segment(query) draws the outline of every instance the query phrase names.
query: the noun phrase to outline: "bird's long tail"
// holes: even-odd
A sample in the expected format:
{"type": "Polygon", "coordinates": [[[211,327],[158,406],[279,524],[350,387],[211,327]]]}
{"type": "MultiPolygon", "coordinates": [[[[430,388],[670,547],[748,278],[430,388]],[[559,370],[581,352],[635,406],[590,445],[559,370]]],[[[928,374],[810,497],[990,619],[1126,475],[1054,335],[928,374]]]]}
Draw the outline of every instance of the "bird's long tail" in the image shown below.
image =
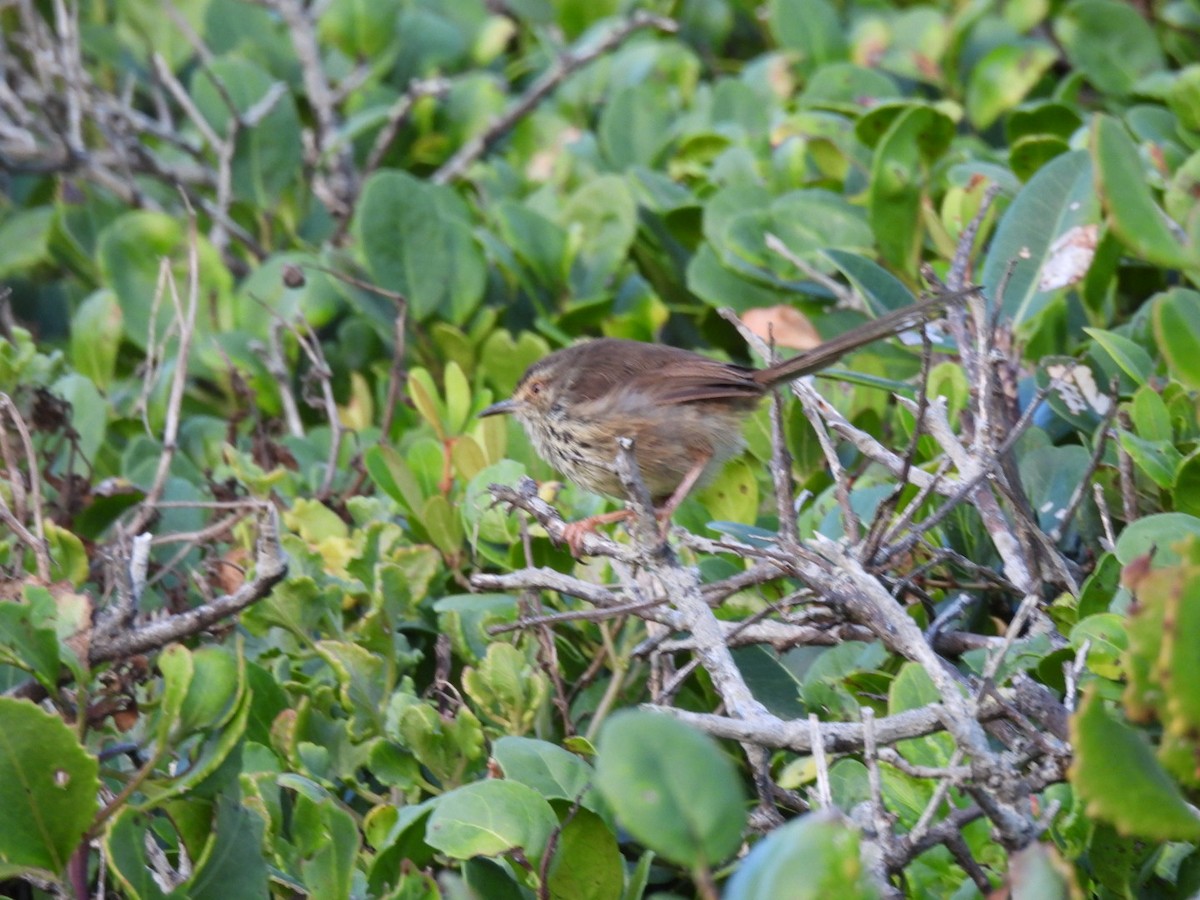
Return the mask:
{"type": "Polygon", "coordinates": [[[755,372],[753,377],[756,382],[768,387],[824,369],[848,353],[865,345],[915,327],[932,318],[936,312],[976,292],[978,287],[958,292],[948,292],[891,312],[867,322],[812,349],[775,365],[755,372]]]}

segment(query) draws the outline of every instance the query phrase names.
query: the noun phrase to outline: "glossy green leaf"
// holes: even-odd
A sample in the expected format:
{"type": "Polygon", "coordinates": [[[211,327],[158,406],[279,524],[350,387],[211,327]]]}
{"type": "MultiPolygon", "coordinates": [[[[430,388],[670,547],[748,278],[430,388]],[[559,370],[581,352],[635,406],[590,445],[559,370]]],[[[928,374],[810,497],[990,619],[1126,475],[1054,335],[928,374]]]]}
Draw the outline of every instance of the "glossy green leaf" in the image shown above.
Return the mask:
{"type": "Polygon", "coordinates": [[[1072,0],[1054,20],[1054,31],[1065,50],[1069,62],[1078,69],[1101,91],[1108,94],[1123,95],[1131,93],[1138,79],[1163,68],[1163,56],[1152,27],[1136,8],[1118,0],[1072,0]]]}
{"type": "Polygon", "coordinates": [[[55,879],[64,874],[70,855],[75,852],[96,811],[100,787],[97,760],[80,745],[72,729],[58,717],[25,700],[0,697],[0,807],[6,811],[0,829],[0,874],[8,878],[25,871],[55,879]]]}
{"type": "Polygon", "coordinates": [[[625,879],[623,859],[613,830],[595,813],[585,808],[573,812],[563,827],[548,873],[546,884],[550,897],[556,900],[620,900],[625,879]]]}
{"type": "Polygon", "coordinates": [[[807,814],[773,831],[756,845],[739,866],[723,895],[726,900],[752,900],[787,897],[791,900],[818,900],[829,897],[871,900],[879,895],[860,858],[858,833],[833,814],[824,812],[807,814]]]}
{"type": "Polygon", "coordinates": [[[368,449],[364,455],[364,463],[372,479],[378,487],[411,512],[418,510],[423,506],[424,498],[422,489],[404,459],[395,448],[385,445],[378,445],[368,449]]]}
{"type": "MultiPolygon", "coordinates": [[[[248,900],[265,900],[269,897],[267,861],[260,849],[263,839],[264,823],[261,817],[228,796],[218,797],[211,832],[191,878],[178,888],[180,893],[195,900],[219,900],[233,896],[244,897],[248,900]]],[[[321,896],[338,897],[333,893],[321,892],[321,896]]],[[[324,885],[317,883],[310,886],[320,890],[324,885]]]]}
{"type": "Polygon", "coordinates": [[[1138,385],[1144,384],[1154,369],[1154,362],[1143,348],[1125,336],[1113,332],[1095,328],[1084,328],[1084,332],[1093,338],[1123,371],[1138,385]]]}
{"type": "Polygon", "coordinates": [[[465,205],[449,188],[424,182],[402,172],[378,172],[365,182],[353,225],[370,271],[381,284],[406,295],[411,312],[419,322],[430,318],[435,312],[452,322],[463,322],[477,306],[482,297],[486,275],[484,259],[472,233],[465,205]]]}
{"type": "Polygon", "coordinates": [[[1121,564],[1126,565],[1154,549],[1156,563],[1170,564],[1178,561],[1179,557],[1174,548],[1175,544],[1193,535],[1200,538],[1200,517],[1177,512],[1149,515],[1129,524],[1118,537],[1115,552],[1121,564]]]}
{"type": "Polygon", "coordinates": [[[538,715],[550,695],[550,683],[547,675],[531,662],[521,650],[507,643],[495,642],[489,648],[477,667],[465,667],[462,676],[462,687],[482,717],[500,727],[505,734],[521,735],[531,730],[538,715]]]}
{"type": "Polygon", "coordinates": [[[738,458],[726,465],[714,480],[697,493],[696,497],[712,518],[727,521],[754,521],[759,507],[759,488],[754,468],[744,460],[738,458]]]}
{"type": "Polygon", "coordinates": [[[967,83],[966,110],[973,125],[980,130],[986,129],[1004,113],[1021,102],[1059,57],[1050,44],[1032,41],[1002,44],[990,51],[971,68],[967,83]]]}
{"type": "Polygon", "coordinates": [[[72,363],[80,374],[84,375],[102,389],[107,388],[114,376],[118,351],[123,335],[123,316],[116,296],[111,290],[100,290],[92,294],[80,305],[72,319],[70,347],[72,363]]]}
{"type": "Polygon", "coordinates": [[[566,199],[559,217],[559,224],[575,234],[579,249],[577,257],[583,267],[571,281],[583,297],[600,289],[621,265],[634,241],[637,225],[636,204],[625,180],[615,175],[604,175],[586,182],[566,199]]]}
{"type": "Polygon", "coordinates": [[[154,872],[147,855],[147,845],[148,833],[152,820],[147,813],[126,805],[109,822],[103,837],[109,872],[124,893],[134,900],[160,900],[166,896],[154,877],[154,872]]]}
{"type": "MultiPolygon", "coordinates": [[[[182,302],[186,302],[188,278],[186,225],[184,219],[157,212],[137,211],[123,214],[104,229],[98,239],[97,256],[104,283],[112,289],[120,302],[125,338],[141,349],[146,349],[155,295],[158,290],[161,258],[168,258],[176,287],[182,302]]],[[[203,287],[205,314],[197,316],[196,333],[202,337],[229,330],[233,325],[232,292],[232,275],[208,240],[201,234],[197,240],[198,280],[203,287]]],[[[159,340],[176,316],[168,287],[163,286],[153,324],[155,341],[159,340]]]]}
{"type": "Polygon", "coordinates": [[[197,107],[216,133],[224,137],[229,134],[231,119],[235,112],[244,119],[238,129],[232,162],[232,188],[238,198],[269,209],[278,204],[281,193],[300,178],[303,159],[300,121],[292,94],[286,91],[280,92],[263,115],[252,122],[245,116],[265,101],[277,82],[270,74],[254,62],[240,56],[213,60],[196,69],[190,88],[197,107]]]}
{"type": "Polygon", "coordinates": [[[771,0],[767,8],[767,23],[773,35],[781,46],[798,54],[804,69],[812,69],[819,65],[844,58],[847,53],[846,28],[839,20],[835,6],[827,0],[771,0]]]}
{"type": "Polygon", "coordinates": [[[672,861],[691,866],[713,865],[727,858],[738,847],[746,818],[742,790],[731,764],[711,739],[664,715],[628,709],[611,717],[601,733],[596,771],[598,788],[623,825],[642,843],[672,861]],[[705,785],[705,791],[697,792],[696,785],[705,785]]]}
{"type": "Polygon", "coordinates": [[[548,802],[532,789],[516,782],[501,780],[488,780],[470,784],[443,795],[434,807],[426,829],[426,838],[430,845],[456,859],[468,859],[475,856],[498,856],[515,849],[523,850],[526,858],[536,864],[545,852],[550,834],[558,825],[558,820],[548,802]]]}
{"type": "Polygon", "coordinates": [[[15,274],[23,274],[37,265],[50,261],[48,244],[58,211],[52,206],[40,206],[14,212],[7,216],[0,225],[0,277],[9,277],[15,274]]]}
{"type": "Polygon", "coordinates": [[[1135,254],[1155,264],[1171,268],[1195,267],[1200,265],[1200,258],[1183,247],[1150,193],[1144,168],[1135,145],[1122,124],[1111,116],[1096,116],[1092,132],[1091,150],[1096,168],[1096,187],[1104,202],[1112,229],[1135,254]]]}
{"type": "Polygon", "coordinates": [[[1174,482],[1176,470],[1182,459],[1182,455],[1169,441],[1161,440],[1157,441],[1145,440],[1129,432],[1120,430],[1118,436],[1122,448],[1132,459],[1138,468],[1143,472],[1161,489],[1169,489],[1174,482]]]}
{"type": "Polygon", "coordinates": [[[862,294],[872,312],[878,315],[906,306],[914,302],[913,294],[899,279],[867,257],[835,249],[825,250],[824,254],[844,274],[858,292],[862,294]]]}
{"type": "Polygon", "coordinates": [[[332,900],[348,900],[355,895],[356,860],[360,847],[358,828],[355,818],[328,796],[315,801],[305,794],[297,794],[292,819],[293,840],[300,855],[300,868],[305,885],[312,896],[328,897],[332,900]]]}
{"type": "Polygon", "coordinates": [[[1145,737],[1118,720],[1109,712],[1097,691],[1089,689],[1071,723],[1071,736],[1076,755],[1070,771],[1071,782],[1086,805],[1089,815],[1111,823],[1124,834],[1160,840],[1200,840],[1200,814],[1184,800],[1177,786],[1161,767],[1145,737]]]}
{"type": "Polygon", "coordinates": [[[654,83],[643,83],[626,88],[618,93],[602,107],[597,133],[601,149],[618,171],[637,165],[653,166],[671,139],[675,120],[675,105],[666,86],[654,83]]]}
{"type": "Polygon", "coordinates": [[[1028,181],[1047,163],[1057,157],[1070,151],[1070,146],[1066,141],[1056,136],[1035,135],[1020,138],[1011,145],[1009,156],[1009,163],[1015,175],[1023,181],[1028,181]]]}
{"type": "Polygon", "coordinates": [[[945,150],[954,134],[954,123],[946,114],[931,107],[915,106],[905,111],[895,120],[876,146],[868,192],[868,216],[880,253],[887,262],[904,273],[915,276],[924,235],[920,209],[927,189],[928,168],[945,150]]]}
{"type": "Polygon", "coordinates": [[[1058,157],[1042,167],[1030,182],[1024,186],[1000,220],[983,268],[981,280],[987,297],[994,303],[1002,301],[1005,313],[1017,326],[1036,317],[1050,300],[1053,293],[1039,290],[1040,270],[1050,254],[1050,248],[1059,237],[1074,227],[1095,222],[1098,218],[1090,160],[1084,151],[1075,151],[1058,157]],[[1003,298],[997,297],[997,289],[1007,277],[1003,298]]]}
{"type": "Polygon", "coordinates": [[[175,735],[180,736],[199,730],[214,729],[224,727],[237,710],[245,690],[245,662],[241,654],[219,646],[205,646],[191,652],[193,671],[187,692],[175,720],[175,735]]]}
{"type": "Polygon", "coordinates": [[[1177,511],[1195,516],[1200,516],[1200,452],[1194,452],[1183,460],[1176,470],[1173,488],[1173,496],[1174,506],[1177,511]]]}
{"type": "Polygon", "coordinates": [[[1174,288],[1158,296],[1152,308],[1152,318],[1155,337],[1160,350],[1167,361],[1171,374],[1192,389],[1200,389],[1200,293],[1182,288],[1174,288]]]}

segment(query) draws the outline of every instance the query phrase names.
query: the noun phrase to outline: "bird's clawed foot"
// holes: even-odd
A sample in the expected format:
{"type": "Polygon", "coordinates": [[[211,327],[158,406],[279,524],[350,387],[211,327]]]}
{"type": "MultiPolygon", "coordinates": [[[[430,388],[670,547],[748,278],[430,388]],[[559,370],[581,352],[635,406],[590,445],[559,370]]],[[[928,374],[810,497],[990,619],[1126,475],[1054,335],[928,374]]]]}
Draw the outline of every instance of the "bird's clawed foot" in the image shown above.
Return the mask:
{"type": "Polygon", "coordinates": [[[566,523],[563,529],[561,538],[574,557],[578,558],[582,556],[582,542],[585,536],[596,531],[598,526],[622,521],[628,518],[632,513],[627,509],[621,510],[588,517],[579,521],[566,523]]]}

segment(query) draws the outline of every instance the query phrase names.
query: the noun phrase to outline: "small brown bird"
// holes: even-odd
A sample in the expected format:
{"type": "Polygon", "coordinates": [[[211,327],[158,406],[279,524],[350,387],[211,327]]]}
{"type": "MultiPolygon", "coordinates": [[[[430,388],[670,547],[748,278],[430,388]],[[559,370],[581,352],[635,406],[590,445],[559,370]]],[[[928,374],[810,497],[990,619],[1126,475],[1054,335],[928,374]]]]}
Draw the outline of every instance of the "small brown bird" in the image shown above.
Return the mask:
{"type": "MultiPolygon", "coordinates": [[[[558,350],[529,367],[510,397],[481,410],[480,416],[512,413],[521,423],[539,455],[570,480],[589,491],[619,497],[624,493],[615,470],[617,438],[633,438],[635,459],[664,524],[692,488],[714,476],[726,462],[742,450],[741,424],[773,386],[823,369],[858,347],[914,327],[959,295],[947,294],[883,315],[809,351],[762,370],[721,362],[684,349],[623,339],[601,338],[558,350]]],[[[629,513],[620,511],[569,524],[563,538],[577,556],[582,536],[600,524],[624,519],[629,513]]]]}

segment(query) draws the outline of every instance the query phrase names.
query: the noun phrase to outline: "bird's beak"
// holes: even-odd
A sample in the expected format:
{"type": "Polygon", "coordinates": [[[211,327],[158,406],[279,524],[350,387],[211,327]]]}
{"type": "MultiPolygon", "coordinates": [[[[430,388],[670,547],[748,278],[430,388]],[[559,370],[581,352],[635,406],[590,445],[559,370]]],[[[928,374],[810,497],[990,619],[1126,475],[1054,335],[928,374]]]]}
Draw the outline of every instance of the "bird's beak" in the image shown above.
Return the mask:
{"type": "Polygon", "coordinates": [[[510,398],[498,402],[491,405],[482,410],[478,415],[480,418],[494,415],[514,413],[517,408],[517,404],[514,399],[510,398]]]}

